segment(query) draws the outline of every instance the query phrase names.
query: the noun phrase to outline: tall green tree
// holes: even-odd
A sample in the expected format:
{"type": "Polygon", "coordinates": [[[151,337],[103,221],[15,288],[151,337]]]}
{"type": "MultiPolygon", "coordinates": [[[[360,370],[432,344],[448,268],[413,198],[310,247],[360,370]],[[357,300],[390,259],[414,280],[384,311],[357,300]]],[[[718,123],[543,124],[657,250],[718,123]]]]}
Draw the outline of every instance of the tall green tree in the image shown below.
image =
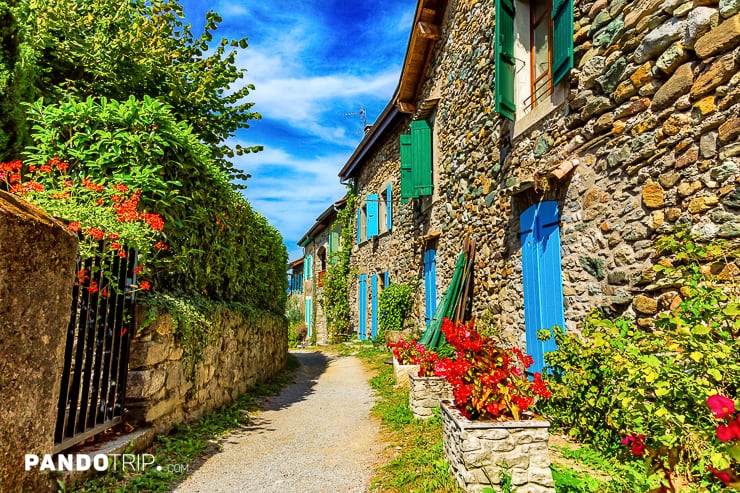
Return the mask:
{"type": "Polygon", "coordinates": [[[33,89],[32,99],[43,97],[46,102],[59,102],[72,96],[81,100],[90,96],[107,98],[123,101],[132,96],[140,100],[149,95],[170,106],[175,117],[190,124],[198,138],[209,147],[217,164],[235,178],[247,178],[233,168],[229,160],[235,153],[252,152],[258,148],[230,148],[223,143],[240,128],[247,128],[250,121],[261,116],[252,110],[254,104],[245,100],[254,86],[243,81],[245,70],[236,67],[237,50],[247,48],[247,38],[214,40],[214,33],[222,19],[217,14],[209,11],[203,32],[196,36],[184,19],[182,7],[177,1],[159,0],[49,0],[43,1],[19,0],[28,13],[19,27],[21,42],[21,55],[28,83],[33,89]]]}
{"type": "Polygon", "coordinates": [[[25,130],[23,110],[20,102],[28,99],[31,93],[24,72],[18,62],[20,55],[19,19],[25,18],[26,10],[23,5],[18,5],[14,2],[8,2],[0,0],[0,163],[17,155],[25,139],[25,130]]]}

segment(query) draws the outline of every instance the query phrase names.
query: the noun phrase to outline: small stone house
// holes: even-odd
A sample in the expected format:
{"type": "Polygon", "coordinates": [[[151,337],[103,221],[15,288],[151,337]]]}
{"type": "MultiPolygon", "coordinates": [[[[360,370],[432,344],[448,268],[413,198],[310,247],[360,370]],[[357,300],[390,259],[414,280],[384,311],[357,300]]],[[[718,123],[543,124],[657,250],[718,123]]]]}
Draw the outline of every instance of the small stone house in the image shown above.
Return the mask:
{"type": "Polygon", "coordinates": [[[479,323],[495,326],[508,340],[533,354],[538,369],[543,363],[543,352],[553,348],[537,340],[537,331],[557,324],[573,332],[592,308],[634,316],[641,326],[676,294],[654,282],[651,257],[656,239],[682,225],[701,238],[740,238],[740,140],[740,2],[733,0],[538,1],[518,0],[419,0],[399,85],[392,100],[339,173],[342,180],[354,182],[359,198],[352,263],[358,274],[351,295],[353,322],[361,337],[372,334],[377,320],[377,294],[380,284],[415,277],[419,279],[414,324],[424,325],[449,282],[465,236],[477,243],[473,312],[479,323]]]}
{"type": "Polygon", "coordinates": [[[323,280],[328,268],[334,261],[333,257],[340,249],[341,227],[336,221],[338,212],[346,206],[346,197],[335,202],[330,206],[317,218],[315,223],[303,236],[297,244],[304,248],[302,289],[304,296],[305,320],[308,330],[308,337],[320,344],[328,344],[330,339],[326,321],[321,304],[321,299],[323,292],[323,280]]]}

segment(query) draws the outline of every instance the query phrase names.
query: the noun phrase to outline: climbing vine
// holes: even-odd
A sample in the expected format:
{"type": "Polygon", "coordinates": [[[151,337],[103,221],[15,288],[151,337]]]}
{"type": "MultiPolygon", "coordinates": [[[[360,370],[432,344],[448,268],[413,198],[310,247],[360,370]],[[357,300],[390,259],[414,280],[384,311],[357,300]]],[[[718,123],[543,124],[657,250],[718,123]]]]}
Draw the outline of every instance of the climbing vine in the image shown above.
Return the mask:
{"type": "Polygon", "coordinates": [[[354,235],[352,224],[352,220],[354,216],[356,203],[356,194],[352,189],[348,189],[345,207],[337,213],[336,224],[341,228],[340,237],[340,249],[331,256],[329,266],[323,282],[323,293],[320,300],[326,317],[328,334],[332,342],[336,342],[349,336],[351,331],[349,297],[349,290],[351,274],[350,265],[350,248],[354,235]]]}

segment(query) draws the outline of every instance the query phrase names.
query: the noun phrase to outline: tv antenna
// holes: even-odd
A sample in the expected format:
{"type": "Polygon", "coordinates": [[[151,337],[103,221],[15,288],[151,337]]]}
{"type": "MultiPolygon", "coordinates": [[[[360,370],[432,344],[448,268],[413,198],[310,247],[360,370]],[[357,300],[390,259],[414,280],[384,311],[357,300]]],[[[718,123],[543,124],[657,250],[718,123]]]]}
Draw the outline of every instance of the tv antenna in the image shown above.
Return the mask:
{"type": "Polygon", "coordinates": [[[363,133],[366,127],[367,129],[367,112],[365,107],[361,105],[359,105],[359,110],[357,111],[344,113],[342,116],[347,117],[355,115],[359,115],[363,125],[363,133]]]}

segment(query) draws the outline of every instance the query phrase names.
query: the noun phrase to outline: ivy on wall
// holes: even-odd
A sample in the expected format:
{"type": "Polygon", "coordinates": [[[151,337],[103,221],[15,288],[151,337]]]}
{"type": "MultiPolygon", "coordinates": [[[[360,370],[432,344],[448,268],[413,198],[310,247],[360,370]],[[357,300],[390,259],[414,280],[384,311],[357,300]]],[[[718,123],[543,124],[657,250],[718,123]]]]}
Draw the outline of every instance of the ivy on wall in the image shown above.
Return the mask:
{"type": "Polygon", "coordinates": [[[353,221],[357,199],[356,193],[352,189],[348,189],[345,207],[337,213],[336,225],[341,228],[340,239],[340,249],[332,255],[331,261],[323,281],[323,292],[320,300],[326,317],[328,334],[332,342],[347,338],[351,333],[349,294],[350,281],[352,277],[350,269],[350,252],[354,237],[353,226],[353,221]]]}

